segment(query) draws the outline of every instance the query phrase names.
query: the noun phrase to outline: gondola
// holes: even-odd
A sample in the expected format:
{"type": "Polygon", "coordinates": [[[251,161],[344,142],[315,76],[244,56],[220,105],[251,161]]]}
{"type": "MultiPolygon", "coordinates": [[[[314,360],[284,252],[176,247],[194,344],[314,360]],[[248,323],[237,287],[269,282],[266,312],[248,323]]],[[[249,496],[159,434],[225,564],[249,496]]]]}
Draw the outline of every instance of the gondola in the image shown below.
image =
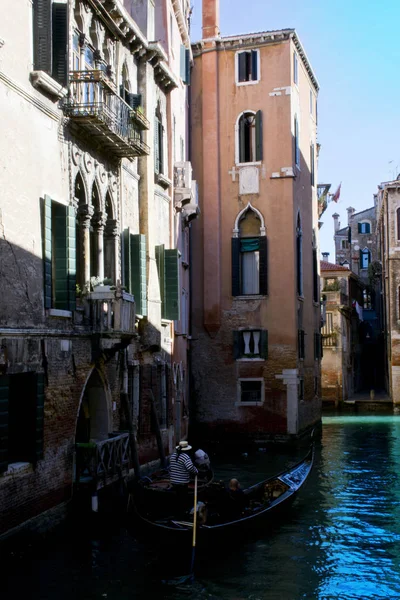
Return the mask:
{"type": "MultiPolygon", "coordinates": [[[[141,478],[138,483],[135,490],[136,497],[139,496],[141,504],[146,506],[148,512],[158,512],[159,516],[171,514],[176,506],[176,498],[170,482],[170,475],[168,469],[161,469],[141,478]]],[[[198,494],[199,500],[202,500],[207,489],[213,482],[214,474],[211,468],[205,471],[199,470],[198,481],[198,494]]],[[[194,490],[194,480],[189,485],[189,496],[193,498],[194,490]]]]}
{"type": "MultiPolygon", "coordinates": [[[[312,469],[314,458],[314,451],[313,446],[304,458],[293,466],[277,475],[256,484],[244,490],[247,506],[236,515],[232,515],[230,503],[226,490],[219,488],[218,484],[208,486],[207,490],[203,495],[203,500],[198,511],[198,520],[197,533],[198,545],[203,545],[220,541],[228,537],[260,528],[264,522],[276,517],[291,505],[295,499],[299,491],[305,483],[312,469]]],[[[161,544],[179,545],[188,546],[193,534],[193,515],[188,514],[187,518],[181,519],[176,518],[172,515],[166,516],[164,510],[156,511],[141,501],[140,494],[132,494],[130,501],[130,512],[131,524],[138,535],[144,534],[148,540],[156,541],[161,544]]]]}

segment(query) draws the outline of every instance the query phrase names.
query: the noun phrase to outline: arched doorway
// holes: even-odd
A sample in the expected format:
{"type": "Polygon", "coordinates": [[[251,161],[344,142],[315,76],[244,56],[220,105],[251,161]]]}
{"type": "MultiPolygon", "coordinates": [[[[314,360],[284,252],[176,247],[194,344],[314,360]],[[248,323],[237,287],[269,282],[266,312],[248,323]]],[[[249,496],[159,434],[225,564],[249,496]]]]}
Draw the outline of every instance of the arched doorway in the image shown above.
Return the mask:
{"type": "Polygon", "coordinates": [[[109,405],[107,399],[107,395],[104,383],[98,371],[94,369],[87,382],[83,393],[78,417],[76,433],[76,443],[86,443],[92,440],[97,441],[108,439],[110,430],[110,425],[111,421],[109,405]]]}

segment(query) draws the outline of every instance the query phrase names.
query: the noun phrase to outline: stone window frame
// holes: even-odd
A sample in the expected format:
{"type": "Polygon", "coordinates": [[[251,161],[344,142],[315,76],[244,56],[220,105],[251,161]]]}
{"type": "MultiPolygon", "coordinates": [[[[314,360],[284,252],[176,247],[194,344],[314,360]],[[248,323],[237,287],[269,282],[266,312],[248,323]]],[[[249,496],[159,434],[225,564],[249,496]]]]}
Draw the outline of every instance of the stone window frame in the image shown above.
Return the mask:
{"type": "Polygon", "coordinates": [[[247,49],[241,50],[236,52],[235,57],[235,81],[237,87],[242,86],[258,84],[261,80],[261,61],[260,50],[255,48],[247,49]],[[255,51],[257,54],[257,78],[252,80],[244,81],[239,81],[239,55],[245,53],[250,53],[255,51]]]}
{"type": "Polygon", "coordinates": [[[250,406],[262,406],[265,401],[265,381],[263,377],[240,377],[237,381],[237,400],[235,406],[245,407],[250,406]],[[244,381],[244,382],[251,381],[259,381],[260,383],[261,400],[259,401],[246,402],[242,401],[242,397],[241,382],[244,381]]]}

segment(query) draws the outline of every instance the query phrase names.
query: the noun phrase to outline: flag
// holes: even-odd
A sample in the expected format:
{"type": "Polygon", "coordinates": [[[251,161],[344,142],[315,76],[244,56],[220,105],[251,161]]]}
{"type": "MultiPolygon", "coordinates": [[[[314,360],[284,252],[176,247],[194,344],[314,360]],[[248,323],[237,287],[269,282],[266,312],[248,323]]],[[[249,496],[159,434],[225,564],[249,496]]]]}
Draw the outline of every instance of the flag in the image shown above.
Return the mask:
{"type": "Polygon", "coordinates": [[[340,183],[335,193],[332,197],[332,201],[338,202],[339,198],[340,198],[341,188],[341,183],[340,183]]]}

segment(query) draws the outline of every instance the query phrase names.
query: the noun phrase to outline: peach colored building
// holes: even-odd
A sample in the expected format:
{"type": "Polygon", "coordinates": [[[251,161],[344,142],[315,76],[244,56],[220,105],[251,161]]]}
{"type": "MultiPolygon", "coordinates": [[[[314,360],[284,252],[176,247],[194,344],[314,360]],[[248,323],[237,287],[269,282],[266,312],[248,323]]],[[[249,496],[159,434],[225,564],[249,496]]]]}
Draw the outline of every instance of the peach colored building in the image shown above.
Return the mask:
{"type": "Polygon", "coordinates": [[[318,83],[296,32],[290,29],[224,37],[219,36],[218,0],[203,0],[203,40],[192,46],[194,58],[191,92],[191,157],[199,188],[199,200],[202,216],[193,234],[192,363],[194,384],[193,399],[198,433],[209,439],[243,435],[251,439],[284,439],[301,435],[320,420],[320,305],[318,247],[317,170],[316,148],[318,83]]]}

